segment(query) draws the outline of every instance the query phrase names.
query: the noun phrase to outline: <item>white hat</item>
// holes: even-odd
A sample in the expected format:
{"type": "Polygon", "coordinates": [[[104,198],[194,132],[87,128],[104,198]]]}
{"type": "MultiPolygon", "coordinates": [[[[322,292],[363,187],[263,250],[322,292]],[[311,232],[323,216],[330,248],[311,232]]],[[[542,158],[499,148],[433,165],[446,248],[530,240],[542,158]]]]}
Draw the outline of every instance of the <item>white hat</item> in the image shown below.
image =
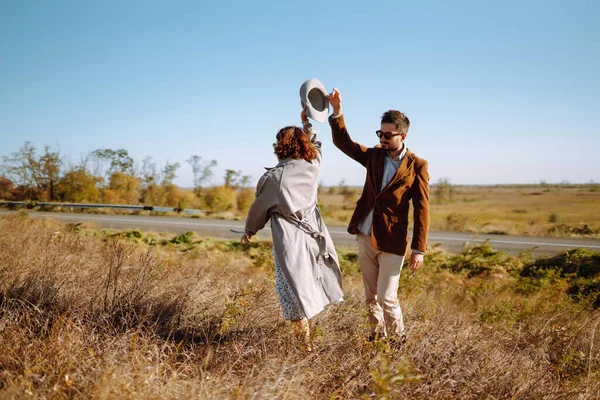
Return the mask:
{"type": "Polygon", "coordinates": [[[327,92],[321,82],[315,78],[311,78],[303,83],[300,89],[300,94],[302,105],[307,105],[307,109],[306,113],[308,117],[318,122],[323,123],[327,120],[329,112],[329,100],[326,98],[327,92]]]}

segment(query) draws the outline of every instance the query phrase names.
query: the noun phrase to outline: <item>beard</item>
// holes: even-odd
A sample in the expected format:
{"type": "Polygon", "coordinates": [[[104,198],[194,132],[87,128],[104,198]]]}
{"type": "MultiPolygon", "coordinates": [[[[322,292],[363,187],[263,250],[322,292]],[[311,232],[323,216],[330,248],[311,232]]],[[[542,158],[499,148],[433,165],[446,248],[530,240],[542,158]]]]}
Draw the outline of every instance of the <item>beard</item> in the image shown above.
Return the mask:
{"type": "Polygon", "coordinates": [[[402,143],[398,145],[395,145],[395,146],[388,142],[380,142],[380,144],[381,148],[386,150],[389,151],[396,151],[402,148],[402,143]]]}

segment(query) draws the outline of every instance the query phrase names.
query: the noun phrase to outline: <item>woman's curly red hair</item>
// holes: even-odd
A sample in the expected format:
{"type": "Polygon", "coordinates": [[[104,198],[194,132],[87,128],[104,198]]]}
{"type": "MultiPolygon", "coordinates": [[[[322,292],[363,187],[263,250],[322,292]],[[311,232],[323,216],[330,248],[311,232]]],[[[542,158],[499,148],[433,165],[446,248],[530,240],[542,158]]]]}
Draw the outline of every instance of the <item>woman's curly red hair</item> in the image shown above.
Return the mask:
{"type": "Polygon", "coordinates": [[[274,147],[275,153],[279,160],[290,157],[294,159],[303,159],[310,162],[316,158],[318,154],[317,150],[310,140],[309,135],[302,130],[302,129],[295,126],[288,126],[281,129],[277,134],[277,142],[274,147]]]}

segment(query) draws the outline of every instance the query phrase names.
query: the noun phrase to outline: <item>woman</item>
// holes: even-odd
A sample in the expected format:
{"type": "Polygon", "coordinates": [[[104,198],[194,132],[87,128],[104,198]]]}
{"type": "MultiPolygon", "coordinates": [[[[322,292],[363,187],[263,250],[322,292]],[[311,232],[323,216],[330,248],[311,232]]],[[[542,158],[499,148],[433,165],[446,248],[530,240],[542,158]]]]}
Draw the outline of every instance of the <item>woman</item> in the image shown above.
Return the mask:
{"type": "Polygon", "coordinates": [[[339,262],[332,240],[324,223],[317,202],[317,180],[321,162],[321,144],[316,139],[316,133],[309,122],[304,108],[301,114],[304,130],[293,126],[285,127],[278,132],[276,137],[277,141],[273,146],[279,162],[275,167],[269,169],[259,180],[256,191],[256,197],[249,211],[245,227],[245,233],[240,240],[244,244],[249,244],[249,239],[261,229],[271,220],[276,274],[276,288],[285,318],[291,320],[296,333],[300,335],[308,350],[310,350],[310,319],[329,305],[343,300],[339,262]]]}

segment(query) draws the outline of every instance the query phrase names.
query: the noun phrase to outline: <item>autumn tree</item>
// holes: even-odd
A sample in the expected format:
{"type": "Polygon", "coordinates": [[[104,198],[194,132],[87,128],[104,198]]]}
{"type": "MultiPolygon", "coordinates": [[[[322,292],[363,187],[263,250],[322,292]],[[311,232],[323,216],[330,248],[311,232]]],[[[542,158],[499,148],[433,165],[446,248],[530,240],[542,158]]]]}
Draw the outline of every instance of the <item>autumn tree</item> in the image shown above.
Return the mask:
{"type": "Polygon", "coordinates": [[[104,189],[103,194],[104,202],[111,204],[138,204],[140,197],[140,179],[121,171],[116,171],[111,174],[108,188],[104,189]]]}
{"type": "Polygon", "coordinates": [[[240,177],[239,181],[239,185],[244,188],[248,186],[250,184],[252,177],[251,175],[244,175],[240,177]]]}
{"type": "Polygon", "coordinates": [[[9,179],[3,176],[0,176],[0,199],[3,200],[12,200],[14,187],[13,182],[9,179]]]}
{"type": "Polygon", "coordinates": [[[164,168],[163,170],[162,183],[163,186],[172,186],[173,184],[174,179],[177,177],[176,172],[181,166],[179,162],[175,162],[177,163],[167,163],[164,168]]]}
{"type": "Polygon", "coordinates": [[[46,146],[42,155],[39,160],[40,173],[39,180],[41,186],[45,187],[45,190],[51,202],[55,200],[55,186],[58,181],[61,171],[62,161],[58,152],[51,152],[48,146],[46,146]]]}
{"type": "Polygon", "coordinates": [[[224,186],[227,187],[233,187],[235,186],[237,181],[241,175],[241,171],[237,170],[228,169],[225,171],[224,182],[224,186]]]}
{"type": "Polygon", "coordinates": [[[119,149],[115,150],[109,148],[105,149],[98,149],[92,152],[91,156],[94,162],[94,168],[93,175],[105,177],[107,184],[110,180],[110,177],[116,172],[118,171],[126,174],[133,175],[133,170],[134,160],[129,155],[127,150],[123,149],[119,149]]]}
{"type": "Polygon", "coordinates": [[[235,170],[227,169],[225,173],[224,180],[224,186],[234,188],[242,187],[246,187],[249,183],[251,179],[251,175],[242,175],[241,170],[235,170]]]}
{"type": "Polygon", "coordinates": [[[161,180],[156,163],[152,157],[148,156],[142,160],[139,175],[140,173],[141,185],[141,199],[144,205],[160,205],[163,203],[162,196],[162,192],[159,186],[160,180],[161,180]]]}
{"type": "Polygon", "coordinates": [[[193,177],[194,190],[195,194],[199,196],[205,184],[213,175],[213,169],[217,164],[217,160],[212,160],[203,162],[201,156],[193,155],[185,161],[192,167],[193,177]]]}
{"type": "Polygon", "coordinates": [[[204,202],[209,210],[217,212],[229,211],[234,209],[236,206],[236,191],[232,187],[224,186],[213,186],[215,187],[208,188],[203,195],[204,202]]]}
{"type": "Polygon", "coordinates": [[[98,188],[98,183],[101,179],[89,173],[83,166],[77,166],[67,171],[57,184],[57,194],[60,199],[64,201],[76,203],[95,203],[99,201],[100,197],[100,191],[98,188]]]}
{"type": "Polygon", "coordinates": [[[59,153],[51,151],[49,146],[45,146],[43,154],[37,156],[35,146],[29,142],[25,142],[23,146],[20,150],[8,156],[3,156],[3,164],[0,170],[3,174],[17,185],[23,188],[24,195],[28,198],[32,198],[51,201],[55,199],[55,186],[59,178],[62,164],[62,160],[59,153]]]}
{"type": "Polygon", "coordinates": [[[165,205],[172,207],[180,208],[179,204],[182,197],[181,191],[174,185],[173,180],[177,177],[176,172],[181,166],[179,162],[174,163],[167,163],[163,169],[162,174],[162,181],[160,187],[164,194],[165,198],[165,205]]]}

